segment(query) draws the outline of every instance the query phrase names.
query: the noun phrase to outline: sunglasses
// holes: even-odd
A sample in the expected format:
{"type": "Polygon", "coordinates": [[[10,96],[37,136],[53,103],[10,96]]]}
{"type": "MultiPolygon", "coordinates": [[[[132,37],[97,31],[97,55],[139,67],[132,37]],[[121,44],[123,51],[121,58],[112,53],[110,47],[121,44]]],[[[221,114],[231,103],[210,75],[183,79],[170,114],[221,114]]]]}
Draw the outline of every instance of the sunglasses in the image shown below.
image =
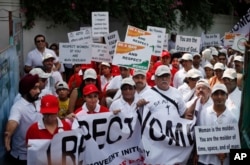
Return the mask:
{"type": "Polygon", "coordinates": [[[36,43],[46,42],[45,41],[45,40],[37,40],[36,43]]]}

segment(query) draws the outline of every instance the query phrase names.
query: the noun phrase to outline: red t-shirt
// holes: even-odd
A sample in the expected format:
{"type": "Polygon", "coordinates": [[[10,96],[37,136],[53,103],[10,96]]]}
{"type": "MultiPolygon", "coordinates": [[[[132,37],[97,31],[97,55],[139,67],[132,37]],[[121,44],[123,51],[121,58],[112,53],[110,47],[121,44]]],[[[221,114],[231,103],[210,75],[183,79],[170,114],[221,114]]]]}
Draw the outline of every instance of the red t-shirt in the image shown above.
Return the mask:
{"type": "Polygon", "coordinates": [[[52,139],[55,134],[61,131],[58,130],[62,129],[62,131],[64,131],[71,130],[71,126],[66,121],[62,120],[61,120],[63,127],[59,127],[59,125],[55,130],[53,134],[52,134],[46,129],[39,129],[38,126],[38,122],[32,124],[29,128],[26,134],[26,144],[28,143],[28,139],[52,139]]]}

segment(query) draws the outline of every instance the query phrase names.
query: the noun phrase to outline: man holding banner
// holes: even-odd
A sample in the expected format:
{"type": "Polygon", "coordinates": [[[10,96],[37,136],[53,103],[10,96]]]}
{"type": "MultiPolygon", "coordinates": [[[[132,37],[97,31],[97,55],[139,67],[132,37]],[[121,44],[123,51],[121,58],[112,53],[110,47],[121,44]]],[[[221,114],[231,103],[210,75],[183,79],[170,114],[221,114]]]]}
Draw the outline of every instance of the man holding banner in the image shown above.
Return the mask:
{"type": "Polygon", "coordinates": [[[171,73],[169,67],[162,65],[157,68],[155,75],[155,83],[156,85],[142,94],[144,101],[149,102],[143,107],[142,114],[142,138],[141,142],[143,147],[145,151],[143,155],[144,157],[144,163],[149,164],[179,164],[183,165],[187,164],[188,159],[192,151],[193,147],[194,140],[193,133],[193,129],[195,122],[196,118],[189,120],[182,117],[185,116],[186,108],[185,103],[179,91],[175,88],[170,86],[171,77],[171,73]]]}

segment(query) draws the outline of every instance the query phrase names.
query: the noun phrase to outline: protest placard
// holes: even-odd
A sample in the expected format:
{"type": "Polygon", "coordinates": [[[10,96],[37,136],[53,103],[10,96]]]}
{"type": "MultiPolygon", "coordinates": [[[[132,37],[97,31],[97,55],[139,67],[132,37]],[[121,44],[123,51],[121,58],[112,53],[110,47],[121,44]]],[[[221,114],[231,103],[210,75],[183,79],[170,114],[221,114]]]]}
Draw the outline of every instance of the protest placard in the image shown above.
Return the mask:
{"type": "Polygon", "coordinates": [[[92,12],[92,36],[95,37],[102,37],[107,34],[109,33],[109,13],[107,12],[92,12]]]}
{"type": "Polygon", "coordinates": [[[69,64],[89,64],[91,60],[91,46],[86,44],[82,45],[83,44],[65,43],[59,43],[59,59],[62,63],[69,64]]]}
{"type": "Polygon", "coordinates": [[[227,47],[232,47],[234,40],[235,36],[239,36],[242,34],[238,33],[232,33],[226,32],[224,36],[224,46],[227,47]]]}
{"type": "Polygon", "coordinates": [[[116,43],[117,41],[121,41],[120,40],[119,36],[118,31],[114,31],[104,36],[105,43],[106,43],[108,47],[109,53],[111,56],[112,57],[113,57],[115,49],[116,43]]]}
{"type": "Polygon", "coordinates": [[[239,134],[238,125],[234,124],[229,124],[231,125],[226,125],[206,126],[196,126],[195,128],[196,148],[198,155],[207,154],[228,153],[229,153],[230,149],[239,149],[240,147],[240,141],[239,134]]]}
{"type": "Polygon", "coordinates": [[[151,32],[153,34],[157,35],[157,41],[156,46],[154,50],[154,55],[159,56],[161,56],[163,48],[163,46],[165,38],[166,28],[157,27],[151,26],[147,26],[147,31],[151,32]]]}
{"type": "Polygon", "coordinates": [[[235,36],[233,44],[232,49],[236,50],[242,53],[246,52],[245,51],[245,44],[243,43],[247,42],[247,38],[242,35],[238,36],[235,36]]]}
{"type": "Polygon", "coordinates": [[[74,43],[83,44],[91,43],[92,41],[91,30],[90,32],[87,28],[86,30],[83,30],[71,32],[68,33],[68,40],[70,43],[74,43]]]}
{"type": "Polygon", "coordinates": [[[140,45],[145,47],[146,46],[151,48],[151,55],[155,54],[154,53],[155,48],[157,44],[157,35],[153,34],[150,32],[140,29],[139,28],[128,25],[128,27],[126,33],[124,42],[133,44],[140,45]]]}
{"type": "Polygon", "coordinates": [[[200,51],[200,47],[201,37],[188,36],[178,35],[176,37],[176,41],[175,50],[179,52],[184,52],[195,53],[199,53],[200,51]]]}
{"type": "Polygon", "coordinates": [[[111,63],[112,61],[112,59],[109,53],[108,52],[107,45],[105,44],[92,43],[91,46],[92,61],[100,62],[104,62],[111,63]]]}
{"type": "Polygon", "coordinates": [[[202,43],[202,47],[204,48],[212,46],[219,46],[220,44],[220,35],[219,33],[213,34],[206,34],[202,33],[201,37],[202,43]]]}
{"type": "Polygon", "coordinates": [[[149,66],[152,50],[150,47],[146,46],[142,46],[118,41],[116,44],[115,52],[112,63],[115,65],[123,66],[136,69],[147,70],[149,66]]]}

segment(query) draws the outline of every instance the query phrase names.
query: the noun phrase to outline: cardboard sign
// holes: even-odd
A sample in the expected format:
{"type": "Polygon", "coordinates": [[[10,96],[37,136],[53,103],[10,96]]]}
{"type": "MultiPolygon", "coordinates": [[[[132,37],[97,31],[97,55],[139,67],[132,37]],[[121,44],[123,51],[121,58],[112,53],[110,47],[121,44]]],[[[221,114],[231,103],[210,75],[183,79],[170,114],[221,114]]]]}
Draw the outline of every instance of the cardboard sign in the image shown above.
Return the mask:
{"type": "Polygon", "coordinates": [[[229,125],[206,126],[196,126],[195,129],[196,147],[198,155],[207,154],[225,153],[229,153],[230,149],[239,149],[241,145],[240,144],[238,125],[234,124],[229,125]]]}
{"type": "Polygon", "coordinates": [[[112,59],[108,52],[107,46],[106,44],[102,44],[92,43],[91,46],[92,61],[100,62],[104,62],[111,63],[112,61],[112,59]]]}
{"type": "Polygon", "coordinates": [[[200,47],[201,37],[188,36],[178,35],[176,37],[176,41],[175,50],[178,52],[188,52],[192,54],[195,53],[199,53],[200,51],[200,47]]]}
{"type": "Polygon", "coordinates": [[[113,57],[115,49],[116,43],[118,41],[120,41],[119,34],[118,36],[118,31],[113,31],[115,32],[112,32],[104,36],[105,44],[106,42],[109,52],[109,54],[113,57]]]}
{"type": "Polygon", "coordinates": [[[147,70],[149,65],[151,56],[152,50],[150,47],[146,46],[142,46],[128,43],[118,41],[116,45],[114,57],[112,63],[115,65],[123,66],[136,69],[147,70]]]}
{"type": "Polygon", "coordinates": [[[220,45],[220,36],[219,32],[218,34],[206,34],[202,33],[201,40],[202,38],[202,45],[203,47],[218,46],[220,45]]]}
{"type": "Polygon", "coordinates": [[[107,34],[109,33],[109,13],[107,12],[92,12],[92,36],[95,37],[102,37],[107,34]]]}
{"type": "Polygon", "coordinates": [[[154,55],[159,56],[161,56],[162,52],[162,51],[164,48],[163,46],[166,35],[165,36],[166,30],[166,28],[157,27],[151,26],[147,26],[147,31],[151,32],[153,34],[157,35],[157,42],[156,46],[154,50],[154,55]]]}
{"type": "Polygon", "coordinates": [[[91,43],[92,41],[91,31],[87,30],[79,30],[81,31],[76,31],[68,33],[68,39],[70,43],[75,43],[84,44],[91,43]]]}
{"type": "Polygon", "coordinates": [[[59,43],[59,59],[62,63],[69,64],[89,64],[91,61],[91,49],[90,45],[85,44],[85,45],[76,44],[72,43],[59,43]]]}
{"type": "Polygon", "coordinates": [[[125,40],[124,42],[133,44],[140,45],[145,47],[146,46],[151,48],[151,55],[154,54],[154,51],[157,44],[157,35],[153,34],[152,33],[135,27],[128,25],[127,31],[125,36],[125,40]]]}

